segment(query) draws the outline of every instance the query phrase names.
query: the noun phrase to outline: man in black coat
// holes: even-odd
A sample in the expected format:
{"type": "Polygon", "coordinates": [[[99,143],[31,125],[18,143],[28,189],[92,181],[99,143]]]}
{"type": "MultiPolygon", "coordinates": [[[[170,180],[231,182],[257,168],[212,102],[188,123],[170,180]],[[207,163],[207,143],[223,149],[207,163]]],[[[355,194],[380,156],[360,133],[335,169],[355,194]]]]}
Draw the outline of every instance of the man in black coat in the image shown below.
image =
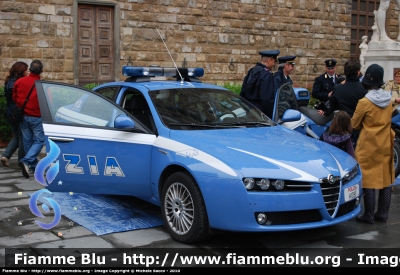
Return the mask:
{"type": "Polygon", "coordinates": [[[336,66],[337,62],[334,58],[325,60],[326,68],[326,72],[315,78],[312,91],[312,96],[317,99],[324,104],[320,104],[320,108],[324,109],[329,107],[329,98],[332,94],[335,84],[339,83],[339,76],[335,74],[336,66]]]}
{"type": "Polygon", "coordinates": [[[296,57],[297,56],[283,56],[285,57],[280,57],[278,58],[279,66],[278,64],[278,69],[274,74],[274,88],[276,92],[282,85],[286,83],[290,83],[293,84],[293,82],[291,78],[290,79],[290,74],[294,71],[295,67],[295,63],[294,61],[296,57]]]}
{"type": "Polygon", "coordinates": [[[345,63],[344,67],[344,71],[346,79],[344,84],[335,84],[332,95],[329,99],[330,107],[325,111],[319,111],[319,113],[328,116],[335,110],[344,110],[352,117],[357,105],[359,99],[363,98],[366,94],[367,90],[363,87],[361,82],[359,82],[360,72],[361,66],[359,61],[354,59],[350,59],[345,63]]]}
{"type": "Polygon", "coordinates": [[[276,91],[274,89],[274,79],[272,71],[271,71],[277,60],[277,57],[281,51],[277,50],[270,50],[268,51],[260,51],[261,58],[260,62],[257,62],[256,66],[250,69],[244,79],[241,90],[240,95],[251,103],[269,117],[271,118],[273,110],[276,91]]]}
{"type": "MultiPolygon", "coordinates": [[[[335,84],[332,95],[329,99],[330,106],[325,110],[319,110],[318,112],[323,115],[328,116],[335,110],[344,110],[352,117],[356,108],[358,101],[364,97],[368,91],[364,88],[362,84],[359,80],[360,76],[361,65],[359,61],[354,59],[349,59],[344,65],[344,71],[346,79],[344,84],[335,84]]],[[[353,130],[352,136],[353,144],[358,140],[359,131],[353,130]]]]}

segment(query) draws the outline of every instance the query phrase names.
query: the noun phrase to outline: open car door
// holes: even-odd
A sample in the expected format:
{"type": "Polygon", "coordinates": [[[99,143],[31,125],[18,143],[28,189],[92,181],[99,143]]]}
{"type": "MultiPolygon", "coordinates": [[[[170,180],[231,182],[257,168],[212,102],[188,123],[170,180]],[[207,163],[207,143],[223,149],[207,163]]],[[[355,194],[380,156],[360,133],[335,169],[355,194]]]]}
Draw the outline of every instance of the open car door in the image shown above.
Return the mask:
{"type": "Polygon", "coordinates": [[[293,89],[292,85],[289,83],[285,83],[278,89],[276,95],[275,99],[273,115],[272,120],[279,124],[281,124],[287,128],[294,130],[305,133],[305,128],[307,121],[305,117],[301,114],[301,118],[296,120],[288,121],[284,118],[284,114],[286,116],[289,114],[290,110],[299,111],[299,107],[296,96],[293,89]]]}
{"type": "Polygon", "coordinates": [[[73,85],[44,81],[36,81],[36,86],[42,117],[42,122],[46,139],[46,148],[48,155],[40,161],[46,160],[50,167],[57,165],[59,169],[51,183],[47,182],[49,190],[57,192],[76,192],[80,193],[132,195],[140,197],[147,197],[151,195],[150,184],[150,168],[151,148],[155,140],[155,135],[147,132],[123,109],[105,97],[92,91],[73,85]],[[129,122],[130,127],[123,127],[120,121],[129,122]],[[59,154],[51,154],[50,150],[56,150],[59,154]]]}

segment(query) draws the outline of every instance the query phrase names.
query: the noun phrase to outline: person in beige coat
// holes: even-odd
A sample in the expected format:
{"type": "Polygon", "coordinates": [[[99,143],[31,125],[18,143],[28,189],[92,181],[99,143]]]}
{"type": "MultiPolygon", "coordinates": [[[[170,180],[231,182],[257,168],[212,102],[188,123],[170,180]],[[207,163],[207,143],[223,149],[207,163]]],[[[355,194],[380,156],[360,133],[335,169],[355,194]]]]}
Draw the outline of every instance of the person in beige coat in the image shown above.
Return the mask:
{"type": "Polygon", "coordinates": [[[362,180],[364,207],[364,214],[357,217],[356,220],[362,222],[372,224],[376,221],[387,222],[391,198],[392,189],[390,185],[395,181],[395,177],[393,151],[395,133],[391,128],[391,120],[392,110],[390,93],[380,88],[384,83],[383,79],[384,71],[382,67],[376,64],[372,64],[367,69],[361,84],[369,91],[364,98],[359,100],[355,111],[351,121],[354,129],[360,130],[359,138],[356,145],[355,154],[356,159],[360,165],[362,173],[362,180]],[[379,190],[377,210],[375,214],[375,189],[379,190]]]}
{"type": "Polygon", "coordinates": [[[394,73],[394,79],[389,81],[385,84],[385,90],[390,92],[392,96],[392,102],[393,110],[395,110],[399,105],[400,107],[400,69],[396,69],[394,73]]]}

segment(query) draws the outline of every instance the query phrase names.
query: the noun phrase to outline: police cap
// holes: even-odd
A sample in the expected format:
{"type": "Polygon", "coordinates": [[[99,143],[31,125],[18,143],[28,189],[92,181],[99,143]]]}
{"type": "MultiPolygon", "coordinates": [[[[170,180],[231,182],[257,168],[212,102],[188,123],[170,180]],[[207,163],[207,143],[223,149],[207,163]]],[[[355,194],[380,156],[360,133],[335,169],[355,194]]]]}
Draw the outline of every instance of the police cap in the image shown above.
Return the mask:
{"type": "Polygon", "coordinates": [[[326,67],[329,68],[334,68],[336,66],[337,62],[335,59],[329,59],[325,60],[326,67]]]}
{"type": "Polygon", "coordinates": [[[259,54],[264,57],[264,56],[267,57],[271,57],[275,59],[275,61],[277,61],[277,57],[280,53],[280,50],[268,50],[266,51],[260,51],[259,54]]]}
{"type": "Polygon", "coordinates": [[[284,57],[280,57],[278,58],[279,64],[283,64],[286,63],[290,64],[295,65],[294,59],[295,61],[296,56],[282,56],[284,57]]]}

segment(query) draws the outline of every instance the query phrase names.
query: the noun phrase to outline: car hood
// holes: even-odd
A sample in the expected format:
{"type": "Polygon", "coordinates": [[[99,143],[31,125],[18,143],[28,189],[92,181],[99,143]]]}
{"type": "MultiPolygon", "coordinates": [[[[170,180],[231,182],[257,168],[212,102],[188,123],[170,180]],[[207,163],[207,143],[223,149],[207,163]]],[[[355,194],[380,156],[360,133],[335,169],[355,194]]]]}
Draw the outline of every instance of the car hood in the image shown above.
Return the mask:
{"type": "Polygon", "coordinates": [[[238,128],[217,130],[185,131],[172,130],[169,138],[181,146],[180,155],[187,157],[193,157],[215,168],[222,167],[225,172],[233,176],[246,177],[257,177],[282,178],[286,179],[315,181],[331,174],[335,176],[343,176],[357,164],[354,158],[336,147],[280,126],[247,128],[238,128]]]}

